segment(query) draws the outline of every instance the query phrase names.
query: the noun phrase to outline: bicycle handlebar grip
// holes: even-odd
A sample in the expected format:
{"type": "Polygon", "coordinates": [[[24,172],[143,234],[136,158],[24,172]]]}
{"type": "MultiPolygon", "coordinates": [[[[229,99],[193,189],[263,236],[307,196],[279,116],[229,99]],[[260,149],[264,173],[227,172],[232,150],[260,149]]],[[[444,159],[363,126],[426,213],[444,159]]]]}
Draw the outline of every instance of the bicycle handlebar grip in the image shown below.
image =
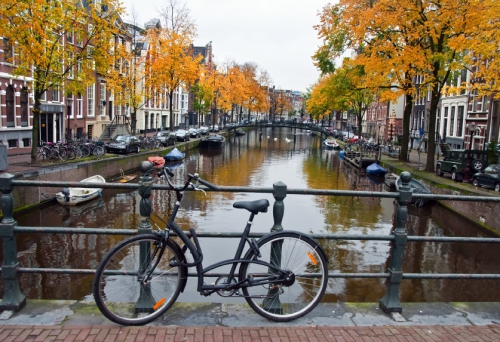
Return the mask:
{"type": "Polygon", "coordinates": [[[198,177],[199,182],[204,185],[213,190],[216,190],[217,188],[217,186],[210,183],[206,181],[199,178],[198,177]]]}

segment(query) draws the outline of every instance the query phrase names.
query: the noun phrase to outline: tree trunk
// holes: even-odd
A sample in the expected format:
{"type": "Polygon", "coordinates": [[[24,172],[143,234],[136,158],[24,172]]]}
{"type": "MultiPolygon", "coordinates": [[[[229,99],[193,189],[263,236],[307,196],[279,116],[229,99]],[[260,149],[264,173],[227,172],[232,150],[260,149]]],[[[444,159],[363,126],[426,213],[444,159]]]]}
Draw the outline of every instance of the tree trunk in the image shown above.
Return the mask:
{"type": "Polygon", "coordinates": [[[32,164],[36,163],[38,152],[39,140],[39,134],[40,102],[40,98],[41,92],[35,90],[34,96],[33,119],[32,139],[31,160],[32,164]]]}
{"type": "Polygon", "coordinates": [[[436,129],[436,117],[438,105],[440,97],[440,89],[439,84],[436,83],[433,88],[432,92],[431,101],[429,122],[428,135],[427,161],[425,171],[430,172],[434,172],[434,163],[435,146],[436,138],[435,140],[436,133],[435,135],[436,129]]]}
{"type": "Polygon", "coordinates": [[[399,157],[399,161],[408,161],[408,155],[409,133],[409,128],[411,119],[413,100],[412,94],[406,94],[405,97],[405,102],[406,100],[403,118],[403,136],[402,140],[401,153],[399,157]]]}
{"type": "Polygon", "coordinates": [[[173,131],[174,129],[174,124],[173,107],[173,91],[172,89],[169,93],[169,104],[170,118],[169,123],[170,121],[170,131],[173,131]]]}

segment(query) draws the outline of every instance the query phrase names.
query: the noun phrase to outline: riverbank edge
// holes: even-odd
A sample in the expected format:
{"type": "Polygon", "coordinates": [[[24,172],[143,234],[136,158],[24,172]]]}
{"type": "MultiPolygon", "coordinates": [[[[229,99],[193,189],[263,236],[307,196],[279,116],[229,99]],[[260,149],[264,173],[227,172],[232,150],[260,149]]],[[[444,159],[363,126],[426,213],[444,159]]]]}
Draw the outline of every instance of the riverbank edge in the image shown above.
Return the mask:
{"type": "MultiPolygon", "coordinates": [[[[188,142],[178,144],[159,150],[142,152],[132,155],[114,155],[107,158],[82,162],[77,160],[38,168],[13,174],[15,179],[25,180],[48,181],[61,181],[76,182],[96,174],[100,174],[108,181],[116,178],[120,175],[122,170],[128,173],[138,170],[140,163],[149,157],[154,156],[163,156],[176,148],[182,152],[198,147],[200,139],[196,139],[188,142]]],[[[56,202],[56,198],[45,198],[46,194],[52,195],[59,190],[55,191],[54,188],[41,188],[37,191],[33,191],[32,187],[15,187],[12,193],[14,197],[14,216],[20,215],[31,210],[45,207],[56,202]]],[[[0,210],[0,220],[4,217],[0,210]]]]}
{"type": "MultiPolygon", "coordinates": [[[[389,157],[382,157],[380,161],[381,166],[393,170],[392,173],[400,174],[404,171],[409,171],[412,177],[421,181],[430,188],[433,193],[442,192],[441,194],[475,196],[499,196],[494,193],[476,189],[469,184],[450,184],[452,181],[442,177],[437,179],[436,175],[423,171],[397,160],[390,160],[389,157]]],[[[488,234],[495,236],[500,237],[500,227],[496,226],[492,226],[487,223],[489,220],[484,219],[483,223],[481,219],[474,219],[480,212],[482,206],[481,202],[469,202],[471,210],[464,210],[464,208],[457,209],[458,203],[445,201],[437,201],[444,207],[468,222],[472,223],[488,234]]],[[[498,213],[500,210],[500,204],[496,203],[489,203],[492,213],[498,213]]],[[[461,205],[465,202],[459,202],[461,205]]]]}
{"type": "MultiPolygon", "coordinates": [[[[300,326],[363,326],[454,325],[460,326],[500,324],[500,302],[458,302],[402,303],[403,311],[398,315],[385,314],[379,307],[378,303],[366,303],[350,302],[320,303],[310,314],[291,322],[281,323],[270,321],[256,314],[243,300],[239,303],[234,304],[211,302],[176,302],[173,307],[162,316],[148,325],[153,326],[201,326],[244,327],[251,326],[258,327],[281,326],[285,327],[300,326]]],[[[118,326],[105,318],[100,312],[92,300],[83,301],[71,300],[27,300],[26,306],[18,312],[5,312],[0,319],[0,325],[88,326],[118,326]]]]}
{"type": "MultiPolygon", "coordinates": [[[[399,174],[404,171],[409,171],[412,177],[424,183],[434,194],[453,195],[488,196],[499,196],[494,192],[483,188],[477,189],[470,184],[456,182],[450,179],[439,177],[433,173],[426,172],[418,169],[418,167],[412,166],[410,162],[406,163],[387,156],[382,156],[380,162],[382,166],[394,173],[399,174]]],[[[465,220],[474,224],[485,233],[496,237],[500,237],[500,226],[499,217],[494,214],[500,212],[500,204],[491,202],[486,203],[482,202],[442,201],[437,201],[443,206],[465,220]]]]}

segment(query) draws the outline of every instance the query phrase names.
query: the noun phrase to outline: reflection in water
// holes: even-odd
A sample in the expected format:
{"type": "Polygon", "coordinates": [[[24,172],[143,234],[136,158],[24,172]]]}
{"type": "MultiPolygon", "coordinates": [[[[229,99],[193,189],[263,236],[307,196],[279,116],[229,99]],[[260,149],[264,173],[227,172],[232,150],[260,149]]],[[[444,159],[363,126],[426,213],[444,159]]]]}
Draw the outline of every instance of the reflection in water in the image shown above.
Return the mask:
{"type": "MultiPolygon", "coordinates": [[[[299,130],[270,127],[254,130],[243,136],[229,137],[223,150],[191,150],[182,163],[172,164],[178,183],[183,182],[187,173],[199,173],[201,177],[215,184],[229,186],[270,187],[279,180],[290,188],[302,188],[378,191],[385,191],[382,184],[375,180],[359,175],[340,161],[338,152],[321,149],[321,138],[307,135],[299,130]]],[[[285,214],[282,224],[285,229],[315,233],[386,235],[394,229],[392,221],[395,207],[392,199],[368,198],[361,197],[288,195],[285,199],[285,214]]],[[[93,202],[74,208],[65,208],[57,204],[16,218],[20,226],[45,226],[127,228],[137,228],[140,223],[140,197],[137,191],[104,189],[102,197],[93,202]]],[[[23,267],[57,267],[83,269],[94,268],[112,246],[125,237],[118,236],[51,234],[18,234],[19,259],[23,267]]],[[[497,254],[493,245],[446,243],[408,243],[402,271],[412,273],[497,273],[497,254]]],[[[183,205],[178,214],[177,223],[186,230],[193,226],[197,231],[235,232],[243,231],[249,213],[232,208],[233,201],[267,198],[273,204],[272,194],[242,193],[185,192],[183,205]]],[[[499,282],[487,280],[465,280],[404,280],[401,287],[401,301],[473,301],[500,300],[499,282]]],[[[391,245],[383,241],[349,241],[321,240],[329,260],[330,273],[386,272],[391,245]]],[[[92,276],[40,274],[25,274],[21,276],[22,290],[29,298],[90,299],[92,276]]],[[[431,209],[410,207],[407,228],[409,235],[444,236],[482,236],[477,228],[438,205],[431,209]]],[[[377,302],[385,292],[384,279],[330,279],[325,297],[327,301],[377,302]]],[[[204,265],[232,257],[236,249],[237,240],[220,238],[201,240],[204,251],[204,265]]],[[[153,226],[163,228],[175,201],[175,195],[169,191],[154,192],[151,197],[154,214],[151,219],[153,226]]],[[[271,210],[266,214],[256,216],[252,232],[268,232],[274,224],[271,210]]],[[[185,294],[181,295],[180,300],[191,301],[196,300],[217,301],[223,298],[200,297],[195,291],[195,280],[190,278],[185,294]]]]}

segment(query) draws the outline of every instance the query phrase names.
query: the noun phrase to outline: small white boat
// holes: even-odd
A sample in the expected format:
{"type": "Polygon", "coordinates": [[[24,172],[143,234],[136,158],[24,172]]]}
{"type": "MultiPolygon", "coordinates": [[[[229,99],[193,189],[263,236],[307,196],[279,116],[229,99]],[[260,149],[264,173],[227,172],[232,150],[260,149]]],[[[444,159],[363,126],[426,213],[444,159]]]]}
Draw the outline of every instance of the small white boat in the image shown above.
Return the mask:
{"type": "MultiPolygon", "coordinates": [[[[86,202],[95,198],[101,195],[102,188],[83,188],[74,187],[70,188],[65,188],[60,192],[56,193],[56,198],[59,203],[63,205],[76,205],[80,203],[86,202]]],[[[96,175],[82,180],[81,182],[92,183],[107,183],[103,176],[96,175]]]]}

